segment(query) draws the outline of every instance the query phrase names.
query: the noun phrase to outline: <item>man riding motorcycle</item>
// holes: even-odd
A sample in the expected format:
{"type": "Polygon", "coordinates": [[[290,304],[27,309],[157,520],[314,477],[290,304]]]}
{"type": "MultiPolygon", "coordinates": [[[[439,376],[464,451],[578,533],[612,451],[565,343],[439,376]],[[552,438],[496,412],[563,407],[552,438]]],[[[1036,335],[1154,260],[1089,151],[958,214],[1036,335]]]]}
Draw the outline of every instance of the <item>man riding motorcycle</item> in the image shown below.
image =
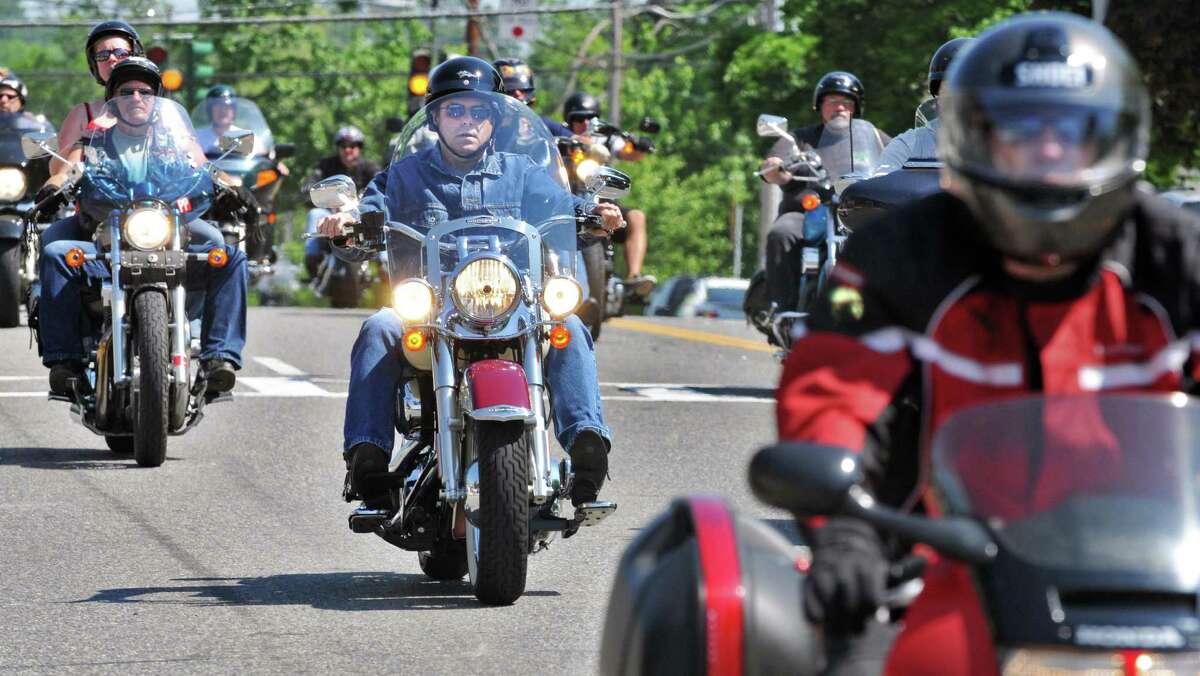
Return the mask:
{"type": "MultiPolygon", "coordinates": [[[[897,136],[885,147],[875,171],[876,175],[889,173],[898,170],[911,158],[937,158],[936,143],[937,118],[935,117],[926,123],[908,130],[897,136]]],[[[955,38],[941,45],[932,56],[929,68],[928,87],[932,105],[936,106],[941,84],[955,55],[971,43],[972,38],[955,38]]]]}
{"type": "MultiPolygon", "coordinates": [[[[791,132],[791,136],[800,144],[799,151],[816,150],[825,168],[834,179],[853,172],[869,171],[872,167],[858,165],[858,156],[877,156],[892,138],[863,119],[866,91],[857,76],[843,71],[834,71],[823,75],[814,89],[812,109],[821,115],[821,123],[799,128],[791,132]],[[860,148],[870,147],[871,152],[856,149],[856,145],[860,148]]],[[[782,168],[787,159],[796,149],[789,140],[781,138],[769,151],[760,168],[760,175],[764,181],[782,186],[783,194],[778,217],[767,236],[766,251],[766,284],[769,301],[782,311],[798,310],[800,280],[803,274],[802,261],[797,251],[803,246],[805,210],[801,200],[810,187],[808,183],[792,181],[792,175],[782,168]]]]}
{"type": "MultiPolygon", "coordinates": [[[[612,242],[624,245],[627,270],[626,288],[635,290],[638,295],[644,297],[648,296],[658,281],[653,275],[643,274],[642,268],[648,248],[647,218],[643,210],[621,207],[622,214],[628,224],[627,228],[615,234],[612,242]]],[[[575,92],[564,102],[563,113],[564,119],[572,135],[586,136],[588,132],[588,120],[601,116],[600,102],[596,97],[586,92],[575,92]]],[[[621,148],[615,149],[612,154],[618,159],[629,161],[639,161],[645,154],[636,150],[627,150],[623,143],[621,148]]]]}
{"type": "Polygon", "coordinates": [[[7,113],[14,113],[21,112],[25,105],[28,92],[26,85],[19,79],[9,77],[0,80],[0,112],[7,113]]]}
{"type": "MultiPolygon", "coordinates": [[[[63,394],[70,392],[70,381],[83,373],[84,352],[79,318],[82,312],[80,293],[86,277],[105,277],[108,271],[98,264],[73,267],[68,264],[66,253],[75,247],[95,254],[91,236],[97,224],[83,214],[78,220],[81,237],[77,240],[61,239],[44,245],[42,255],[43,275],[40,308],[40,340],[44,365],[50,368],[50,389],[63,394]]],[[[202,366],[207,374],[209,392],[225,392],[234,386],[236,369],[241,367],[241,350],[245,341],[246,287],[246,258],[235,248],[227,248],[228,262],[223,268],[202,267],[204,271],[188,277],[204,285],[193,290],[203,294],[202,339],[202,366]]],[[[108,134],[119,155],[131,166],[145,165],[150,116],[159,114],[158,110],[136,110],[125,113],[117,106],[115,115],[98,117],[87,134],[108,134]]],[[[157,66],[142,57],[129,57],[114,66],[106,83],[106,101],[118,96],[138,101],[162,95],[162,84],[157,66]]],[[[192,250],[204,252],[214,247],[207,235],[216,228],[197,218],[187,226],[192,238],[192,250]]],[[[65,156],[69,162],[88,161],[83,148],[78,146],[65,156]]],[[[205,163],[204,154],[197,144],[194,159],[197,164],[205,163]]],[[[225,194],[215,201],[237,199],[227,188],[225,194]]]]}
{"type": "MultiPolygon", "coordinates": [[[[1174,391],[1196,381],[1200,359],[1190,333],[1200,325],[1200,222],[1135,185],[1146,166],[1150,125],[1149,99],[1134,60],[1106,28],[1070,13],[1021,14],[987,31],[955,60],[940,93],[939,148],[947,190],[907,205],[852,233],[825,292],[786,362],[778,393],[779,438],[839,446],[861,452],[871,494],[887,504],[912,508],[929,499],[924,443],[950,414],[970,405],[1035,392],[1050,394],[1128,390],[1174,391]]],[[[805,582],[804,603],[807,617],[824,626],[834,662],[858,659],[863,672],[879,673],[895,630],[870,621],[882,601],[889,561],[902,551],[861,520],[837,516],[813,533],[814,560],[805,582]]],[[[905,631],[917,631],[934,617],[953,617],[955,596],[937,587],[941,561],[925,577],[925,591],[905,613],[905,631]]]]}
{"type": "MultiPolygon", "coordinates": [[[[536,90],[533,71],[524,60],[517,58],[503,58],[493,61],[492,65],[501,75],[505,91],[509,95],[527,104],[532,108],[536,106],[536,90]]],[[[570,137],[573,133],[562,124],[543,114],[541,118],[552,135],[556,137],[570,137]]]]}
{"type": "MultiPolygon", "coordinates": [[[[360,194],[380,171],[379,166],[363,156],[362,151],[365,144],[365,137],[361,130],[351,124],[338,129],[334,135],[333,142],[336,154],[320,159],[315,170],[305,182],[307,186],[330,176],[342,174],[352,177],[360,194]]],[[[327,239],[311,238],[305,244],[305,266],[310,278],[316,278],[321,262],[330,251],[327,239]]],[[[330,214],[328,210],[317,208],[309,209],[306,232],[315,232],[320,219],[330,214]]]]}
{"type": "MultiPolygon", "coordinates": [[[[358,220],[363,212],[382,211],[387,221],[404,223],[423,231],[445,221],[473,214],[522,217],[536,223],[536,204],[551,202],[570,203],[576,199],[527,156],[492,151],[492,139],[501,112],[494,98],[505,95],[501,77],[487,62],[473,57],[455,57],[432,70],[424,107],[439,142],[393,163],[370,182],[357,213],[340,213],[323,218],[317,229],[331,239],[337,253],[349,259],[361,258],[366,252],[346,247],[343,227],[358,220]]],[[[409,370],[400,347],[403,327],[392,311],[384,308],[364,323],[351,354],[351,376],[346,408],[344,451],[353,492],[369,504],[386,495],[387,485],[380,485],[376,477],[386,473],[395,433],[394,392],[409,370]]],[[[576,473],[571,496],[574,505],[594,502],[607,474],[610,432],[603,422],[594,354],[588,333],[577,317],[565,321],[572,338],[566,348],[553,350],[546,356],[546,376],[554,403],[555,427],[559,442],[570,453],[576,473]]],[[[601,205],[596,208],[607,232],[621,227],[620,211],[613,205],[601,205]]]]}

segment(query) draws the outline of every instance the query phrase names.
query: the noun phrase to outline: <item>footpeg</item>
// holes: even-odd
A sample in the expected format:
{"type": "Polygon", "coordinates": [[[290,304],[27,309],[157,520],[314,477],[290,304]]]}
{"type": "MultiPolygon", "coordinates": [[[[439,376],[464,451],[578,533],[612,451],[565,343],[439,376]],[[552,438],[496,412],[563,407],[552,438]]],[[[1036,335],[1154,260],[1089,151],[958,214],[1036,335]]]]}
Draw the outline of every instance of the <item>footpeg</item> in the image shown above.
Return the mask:
{"type": "Polygon", "coordinates": [[[618,505],[614,502],[608,501],[595,501],[580,505],[575,508],[574,520],[582,526],[593,526],[598,524],[611,514],[616,511],[618,505]]]}
{"type": "Polygon", "coordinates": [[[388,510],[372,509],[361,505],[349,515],[348,524],[351,531],[357,533],[372,533],[376,532],[378,528],[384,525],[393,514],[388,510]]]}

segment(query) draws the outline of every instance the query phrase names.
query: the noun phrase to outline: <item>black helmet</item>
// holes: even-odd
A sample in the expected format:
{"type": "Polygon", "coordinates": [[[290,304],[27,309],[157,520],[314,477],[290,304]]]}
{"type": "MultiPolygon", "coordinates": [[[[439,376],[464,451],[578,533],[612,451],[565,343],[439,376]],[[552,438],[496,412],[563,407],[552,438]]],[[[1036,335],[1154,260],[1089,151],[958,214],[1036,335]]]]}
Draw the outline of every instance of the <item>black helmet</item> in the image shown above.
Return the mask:
{"type": "Polygon", "coordinates": [[[515,91],[520,90],[525,92],[525,103],[532,105],[536,101],[534,75],[528,64],[523,60],[515,58],[504,58],[496,60],[492,64],[501,75],[505,92],[515,97],[515,91]]]}
{"type": "Polygon", "coordinates": [[[22,104],[26,103],[28,92],[27,86],[19,79],[15,77],[10,76],[0,80],[0,87],[6,87],[12,89],[17,93],[18,97],[22,104]]]}
{"type": "Polygon", "coordinates": [[[218,84],[210,88],[206,94],[206,101],[218,100],[222,100],[227,103],[232,103],[237,96],[236,91],[230,85],[218,84]]]}
{"type": "Polygon", "coordinates": [[[85,54],[90,72],[99,84],[105,85],[104,81],[100,78],[97,64],[92,57],[92,47],[104,37],[115,36],[123,37],[129,41],[132,47],[132,56],[144,56],[144,49],[136,30],[127,22],[120,20],[110,20],[98,24],[91,29],[86,42],[85,54]]]}
{"type": "Polygon", "coordinates": [[[932,96],[938,96],[941,83],[945,77],[952,60],[958,52],[972,42],[972,38],[961,37],[952,39],[939,47],[934,53],[930,62],[928,80],[929,91],[932,96]]]}
{"type": "Polygon", "coordinates": [[[106,87],[105,101],[109,100],[119,95],[118,91],[121,85],[131,81],[142,81],[150,85],[155,91],[155,96],[162,96],[161,74],[157,66],[151,61],[143,57],[130,57],[114,65],[106,87]]]}
{"type": "Polygon", "coordinates": [[[1038,265],[1091,257],[1107,244],[1132,204],[1135,182],[1145,169],[1150,125],[1149,99],[1135,61],[1113,35],[1101,25],[1070,13],[1028,13],[1005,21],[980,36],[970,48],[953,61],[940,96],[939,154],[954,185],[976,216],[984,235],[993,247],[1008,257],[1038,265]]]}
{"type": "Polygon", "coordinates": [[[472,91],[505,93],[501,75],[487,62],[476,57],[460,56],[449,59],[438,65],[431,72],[424,102],[426,106],[444,96],[457,92],[472,91]]]}
{"type": "Polygon", "coordinates": [[[569,123],[576,120],[585,120],[601,116],[601,108],[599,100],[594,96],[586,92],[576,92],[566,99],[563,108],[563,116],[565,121],[569,123]]]}
{"type": "Polygon", "coordinates": [[[363,132],[353,125],[348,125],[342,127],[337,130],[333,137],[333,145],[337,146],[344,143],[349,144],[355,144],[361,147],[365,144],[365,138],[363,132]]]}
{"type": "Polygon", "coordinates": [[[814,90],[813,101],[813,110],[819,110],[823,97],[832,93],[843,94],[853,99],[855,103],[854,117],[862,117],[865,103],[865,92],[862,83],[854,74],[843,71],[832,71],[821,77],[814,90]]]}

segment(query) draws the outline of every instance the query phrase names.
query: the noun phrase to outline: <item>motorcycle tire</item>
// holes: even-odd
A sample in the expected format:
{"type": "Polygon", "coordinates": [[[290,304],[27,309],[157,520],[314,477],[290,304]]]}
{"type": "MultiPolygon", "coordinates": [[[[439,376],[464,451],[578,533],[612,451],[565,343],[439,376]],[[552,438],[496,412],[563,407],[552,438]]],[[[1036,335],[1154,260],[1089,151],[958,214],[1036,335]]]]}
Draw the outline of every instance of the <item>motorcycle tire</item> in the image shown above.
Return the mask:
{"type": "Polygon", "coordinates": [[[467,541],[466,546],[468,569],[476,598],[485,605],[511,605],[522,595],[525,589],[529,548],[529,456],[528,439],[522,422],[484,422],[472,424],[467,442],[473,444],[479,467],[479,505],[478,524],[467,523],[467,541]]]}
{"type": "Polygon", "coordinates": [[[134,458],[140,467],[159,467],[165,460],[168,436],[169,412],[169,372],[170,366],[168,340],[167,303],[163,294],[153,291],[144,291],[136,296],[133,303],[136,331],[133,341],[139,366],[137,395],[135,400],[133,448],[134,458]]]}
{"type": "Polygon", "coordinates": [[[598,340],[601,332],[601,326],[605,318],[604,313],[607,303],[606,268],[605,245],[600,241],[596,241],[584,247],[582,251],[589,290],[589,296],[578,314],[591,333],[593,341],[598,340]]]}
{"type": "Polygon", "coordinates": [[[357,308],[361,289],[355,274],[349,273],[342,275],[333,275],[329,281],[329,294],[331,306],[335,308],[357,308]]]}
{"type": "Polygon", "coordinates": [[[465,542],[447,538],[439,540],[432,550],[419,552],[418,557],[419,566],[426,576],[434,580],[443,581],[454,581],[461,580],[468,572],[468,565],[465,542]]]}
{"type": "Polygon", "coordinates": [[[19,311],[21,299],[20,262],[20,242],[16,240],[0,242],[0,328],[11,328],[19,325],[19,311]]]}
{"type": "Polygon", "coordinates": [[[106,444],[111,451],[118,454],[129,454],[133,452],[134,448],[134,438],[131,436],[109,436],[107,434],[104,438],[106,444]]]}

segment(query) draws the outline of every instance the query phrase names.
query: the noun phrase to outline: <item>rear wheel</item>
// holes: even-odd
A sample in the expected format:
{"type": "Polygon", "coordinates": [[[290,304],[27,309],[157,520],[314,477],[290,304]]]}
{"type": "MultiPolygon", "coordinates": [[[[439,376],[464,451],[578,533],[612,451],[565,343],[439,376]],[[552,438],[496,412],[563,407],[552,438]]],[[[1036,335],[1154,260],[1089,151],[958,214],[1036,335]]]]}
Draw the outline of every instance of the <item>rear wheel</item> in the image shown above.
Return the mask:
{"type": "Polygon", "coordinates": [[[607,304],[606,265],[605,246],[603,242],[597,241],[585,247],[582,251],[589,290],[589,295],[579,313],[580,318],[588,328],[594,341],[599,338],[607,304]]]}
{"type": "Polygon", "coordinates": [[[169,391],[169,354],[166,298],[156,291],[144,291],[136,296],[133,303],[136,326],[136,334],[133,341],[138,368],[137,379],[138,391],[135,400],[135,411],[133,445],[134,458],[139,466],[153,467],[161,465],[165,460],[168,435],[169,391]]]}
{"type": "Polygon", "coordinates": [[[20,242],[16,240],[7,240],[0,243],[0,328],[11,328],[19,325],[19,310],[21,297],[20,280],[20,242]]]}
{"type": "Polygon", "coordinates": [[[104,438],[107,446],[112,452],[120,454],[128,454],[133,452],[134,448],[134,438],[131,436],[106,436],[104,438]]]}
{"type": "Polygon", "coordinates": [[[478,463],[478,507],[474,514],[468,509],[466,540],[468,569],[476,596],[482,603],[490,605],[510,605],[524,593],[529,549],[528,445],[523,423],[473,423],[467,437],[478,463]]]}
{"type": "Polygon", "coordinates": [[[332,272],[328,287],[331,306],[337,308],[353,308],[357,307],[360,294],[360,287],[356,270],[339,271],[332,272]]]}
{"type": "Polygon", "coordinates": [[[460,540],[442,539],[429,551],[418,552],[418,560],[421,570],[431,579],[443,581],[461,580],[468,571],[468,565],[465,542],[460,540]]]}

